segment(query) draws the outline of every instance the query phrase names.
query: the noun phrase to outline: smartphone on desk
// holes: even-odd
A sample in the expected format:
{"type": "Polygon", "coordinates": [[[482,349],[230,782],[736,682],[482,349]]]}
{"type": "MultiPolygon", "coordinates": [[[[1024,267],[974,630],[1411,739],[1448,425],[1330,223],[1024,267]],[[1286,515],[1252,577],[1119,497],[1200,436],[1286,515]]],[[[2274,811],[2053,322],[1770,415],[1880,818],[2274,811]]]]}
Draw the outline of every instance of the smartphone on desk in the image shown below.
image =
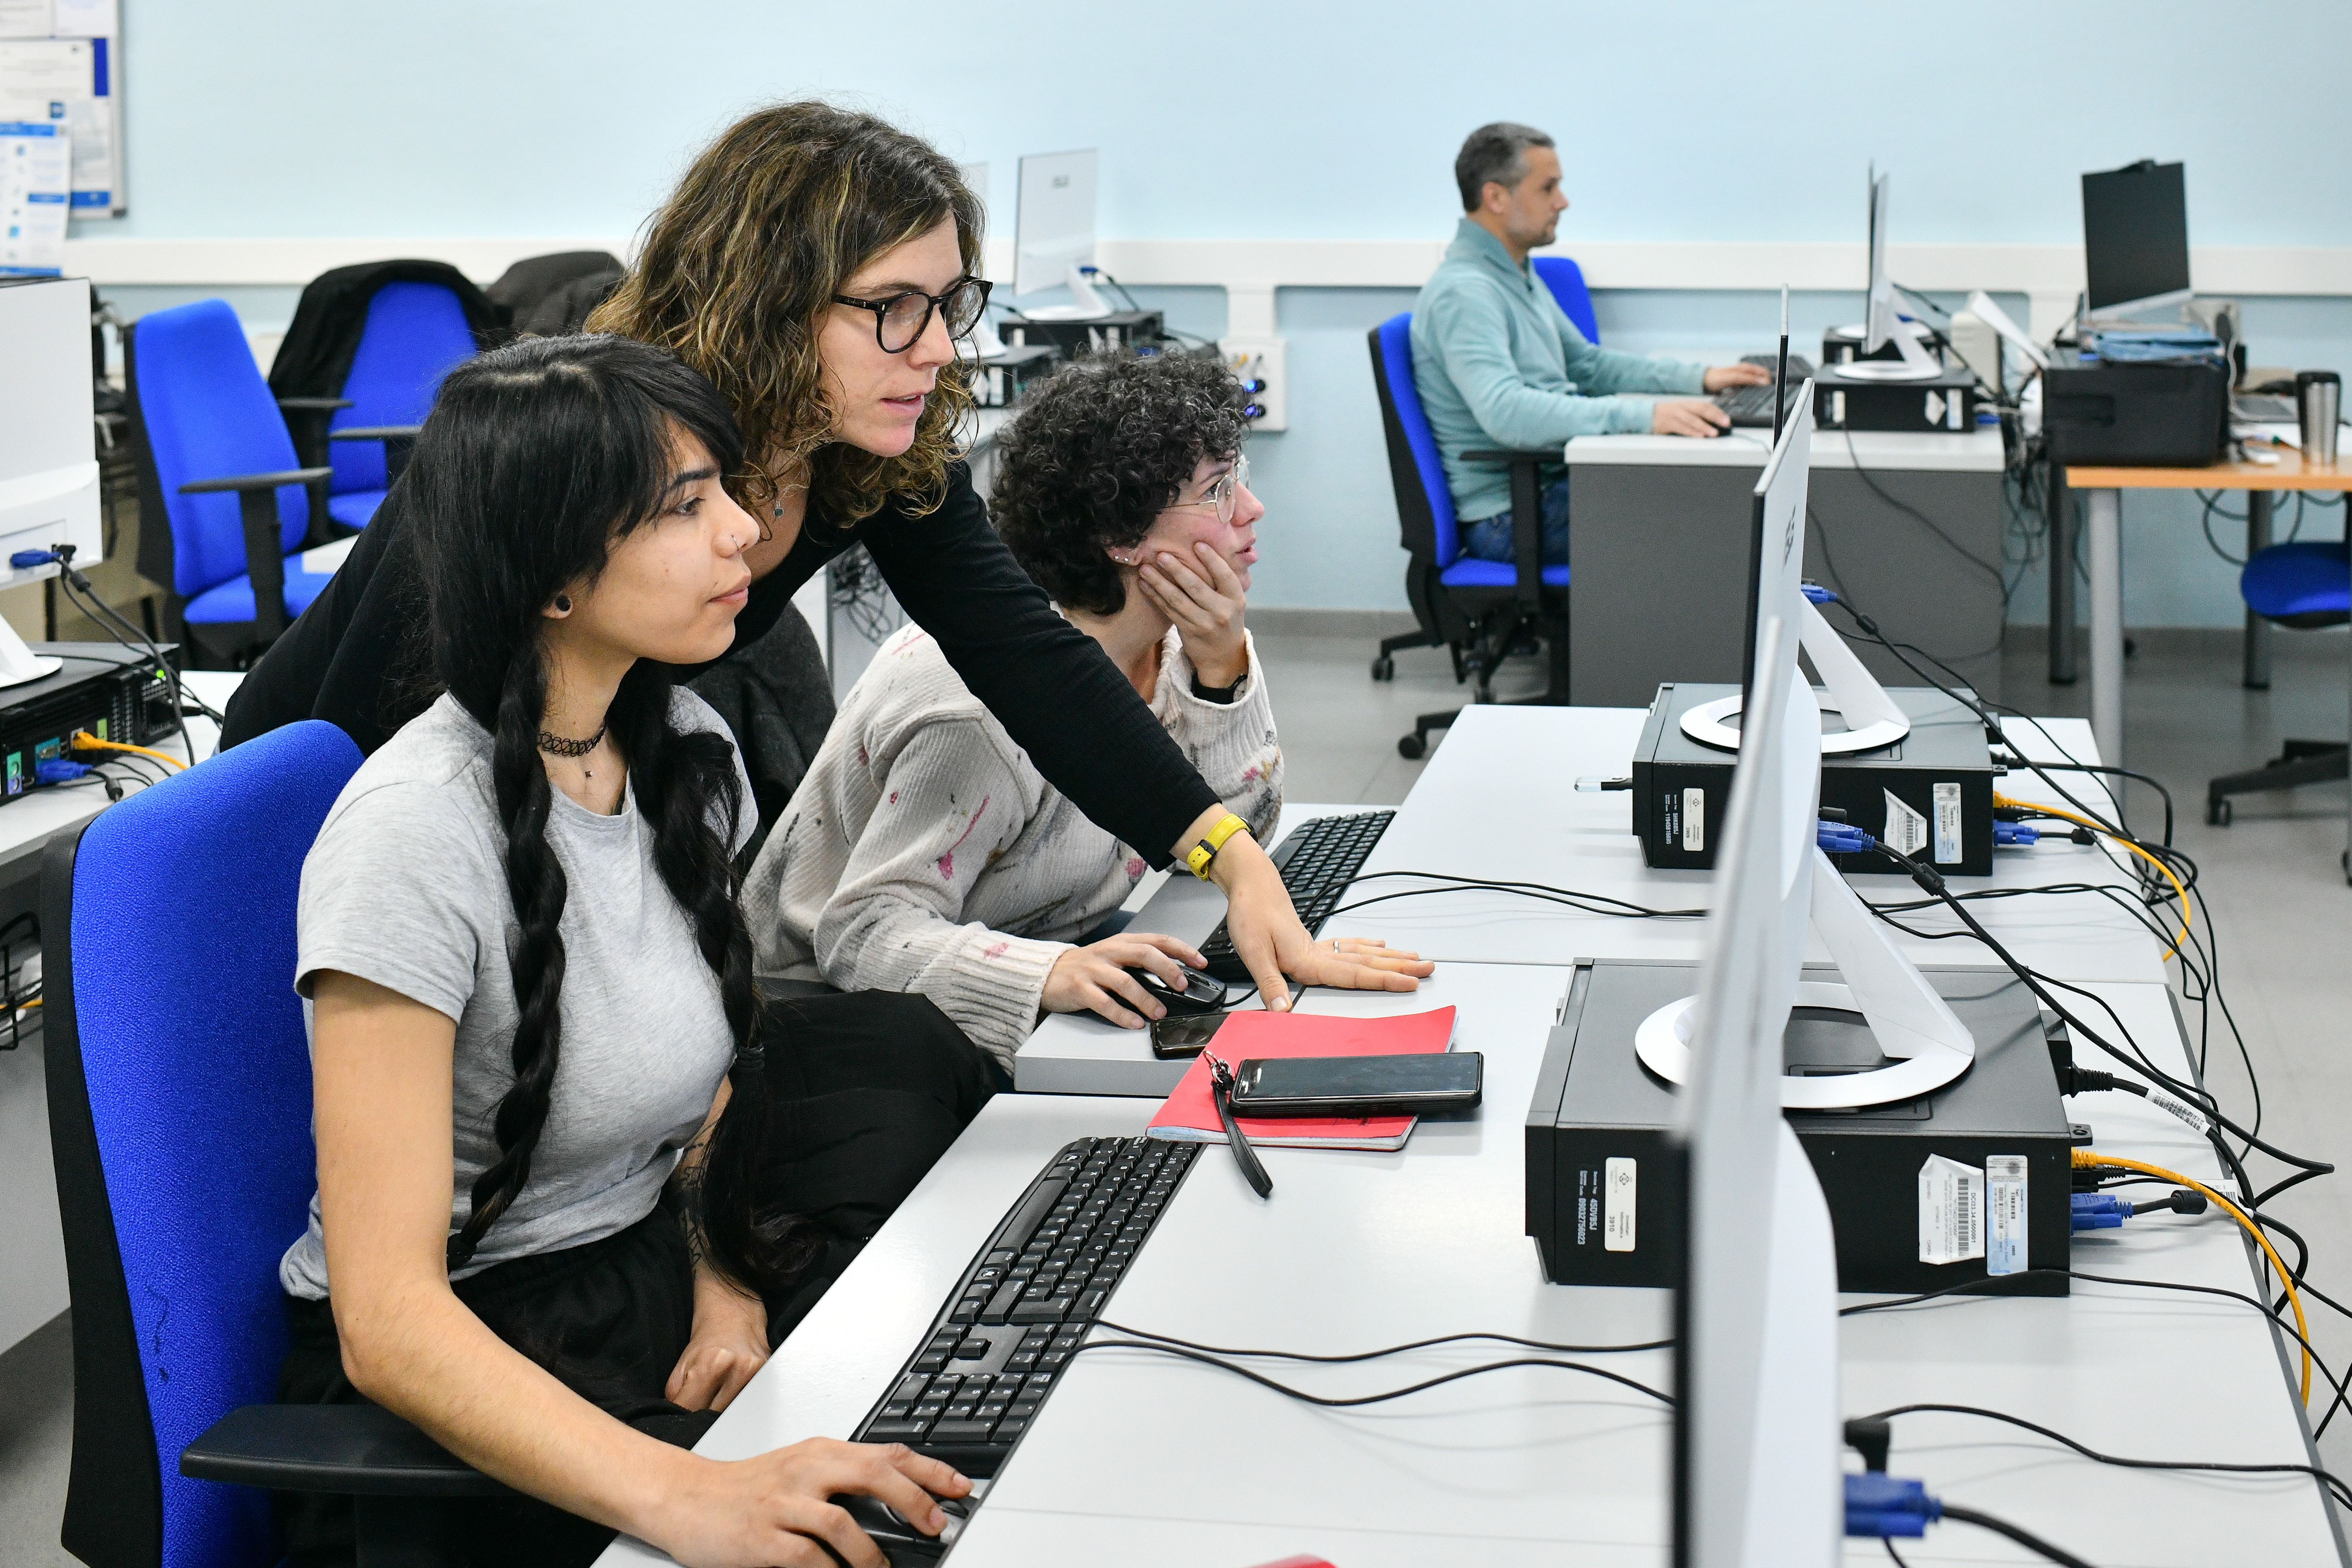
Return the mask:
{"type": "Polygon", "coordinates": [[[1484,1057],[1475,1051],[1368,1056],[1245,1059],[1237,1068],[1231,1105],[1237,1117],[1364,1117],[1426,1114],[1470,1109],[1481,1104],[1484,1057]]]}

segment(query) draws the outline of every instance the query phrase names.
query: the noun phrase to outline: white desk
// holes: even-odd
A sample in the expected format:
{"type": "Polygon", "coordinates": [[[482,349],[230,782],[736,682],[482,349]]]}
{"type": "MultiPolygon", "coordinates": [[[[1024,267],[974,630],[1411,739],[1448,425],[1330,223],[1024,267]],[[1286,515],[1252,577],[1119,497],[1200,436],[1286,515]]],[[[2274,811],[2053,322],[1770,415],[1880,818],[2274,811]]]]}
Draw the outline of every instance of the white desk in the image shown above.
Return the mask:
{"type": "MultiPolygon", "coordinates": [[[[1412,870],[1549,883],[1664,909],[1705,908],[1711,893],[1709,873],[1650,870],[1631,831],[1628,794],[1575,792],[1577,776],[1625,777],[1644,716],[1640,710],[1493,706],[1465,708],[1364,868],[1366,873],[1412,870]]],[[[1401,899],[1337,916],[1322,934],[1375,937],[1442,963],[1564,965],[1577,958],[1696,959],[1702,931],[1697,920],[1642,920],[1588,913],[1510,894],[1461,889],[1401,899]]],[[[2003,943],[2032,951],[2035,966],[2068,982],[2122,981],[2161,984],[2165,973],[2144,926],[2096,894],[1979,901],[1973,912],[2003,943]]],[[[1185,1066],[1152,1058],[1146,1037],[1082,1015],[1048,1018],[1015,1057],[1015,1087],[1025,1092],[1165,1096],[1185,1066]]],[[[1997,854],[1994,877],[1951,879],[1961,889],[2082,881],[2130,884],[2106,852],[2058,840],[1997,854]]],[[[1222,895],[1188,878],[1175,878],[1147,903],[1136,929],[1164,931],[1198,943],[1223,915],[1222,895]]],[[[2057,760],[2052,736],[2082,761],[2095,762],[2083,721],[2048,720],[2049,736],[2022,721],[2006,726],[2011,738],[2044,760],[2057,760]]],[[[1897,936],[1897,944],[1921,964],[1993,963],[1992,954],[1973,938],[1926,940],[1897,936]]],[[[1864,876],[1854,884],[1874,902],[1916,897],[1907,879],[1864,876]]],[[[2059,804],[2038,777],[2014,773],[2000,782],[2005,794],[2059,804]]],[[[1923,910],[1904,918],[1924,931],[1961,929],[1948,910],[1923,910]]],[[[1397,878],[1359,884],[1347,901],[1426,884],[1397,878]]],[[[1282,831],[1307,816],[1366,808],[1295,805],[1286,811],[1282,831]]],[[[2073,793],[2105,810],[2108,796],[2084,773],[2073,793]]],[[[1827,960],[1816,938],[1810,961],[1827,960]]]]}
{"type": "MultiPolygon", "coordinates": [[[[1670,1486],[1667,1415],[1643,1397],[1570,1373],[1517,1369],[1351,1413],[1305,1407],[1208,1367],[1123,1350],[1082,1354],[984,1501],[951,1559],[954,1568],[1071,1563],[1234,1568],[1312,1551],[1342,1564],[1654,1564],[1662,1561],[1670,1486]]],[[[1413,995],[1310,992],[1306,1011],[1377,1015],[1456,1005],[1458,1047],[1487,1053],[1487,1100],[1476,1120],[1424,1122],[1400,1154],[1267,1150],[1274,1199],[1256,1201],[1221,1147],[1207,1147],[1112,1303],[1112,1321],[1222,1344],[1334,1352],[1475,1329],[1561,1342],[1621,1342],[1663,1337],[1671,1313],[1664,1292],[1549,1286],[1524,1230],[1521,1116],[1568,973],[1542,965],[1453,964],[1413,995]]],[[[1845,1321],[1843,1407],[1853,1414],[1927,1399],[1984,1405],[2032,1418],[2115,1453],[2310,1463],[2275,1341],[2253,1309],[2120,1287],[2084,1286],[2070,1300],[1969,1300],[1845,1321]]],[[[710,1455],[737,1458],[812,1436],[845,1436],[894,1376],[971,1252],[1056,1147],[1073,1137],[1138,1131],[1153,1108],[1141,1100],[1014,1094],[993,1100],[700,1445],[710,1455]]],[[[1911,1416],[1895,1423],[1895,1472],[2053,1538],[2105,1565],[2343,1560],[2315,1485],[2297,1479],[2210,1479],[2099,1468],[2019,1432],[1959,1418],[1911,1416]]],[[[2078,1268],[2252,1289],[2247,1254],[2225,1221],[2157,1218],[2082,1241],[2078,1268]]],[[[2131,1097],[2104,1094],[2073,1102],[2107,1146],[2217,1181],[2209,1152],[2171,1119],[2131,1097]]],[[[1370,1392],[1512,1352],[1471,1345],[1350,1367],[1268,1367],[1271,1375],[1323,1392],[1370,1392]]],[[[2187,1060],[2161,986],[2099,985],[2159,1062],[2187,1060]]],[[[1916,1563],[2000,1562],[1977,1532],[1953,1524],[1904,1553],[1916,1563]]],[[[1671,1376],[1664,1352],[1590,1358],[1653,1384],[1671,1376]]],[[[617,1566],[667,1560],[626,1541],[603,1560],[617,1566]]],[[[1875,1542],[1855,1542],[1849,1563],[1884,1564],[1875,1542]]]]}

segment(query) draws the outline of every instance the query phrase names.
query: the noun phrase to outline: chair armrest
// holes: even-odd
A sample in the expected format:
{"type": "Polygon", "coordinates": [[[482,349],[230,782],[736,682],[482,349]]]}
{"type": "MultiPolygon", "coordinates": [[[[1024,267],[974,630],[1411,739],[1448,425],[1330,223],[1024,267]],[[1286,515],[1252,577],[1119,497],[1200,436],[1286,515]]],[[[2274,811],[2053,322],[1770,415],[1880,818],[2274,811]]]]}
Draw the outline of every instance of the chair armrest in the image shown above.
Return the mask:
{"type": "Polygon", "coordinates": [[[452,1498],[509,1495],[507,1488],[450,1455],[412,1425],[373,1405],[245,1405],[230,1412],[181,1451],[179,1469],[187,1478],[280,1490],[357,1497],[452,1498]]]}
{"type": "Polygon", "coordinates": [[[1542,605],[1541,556],[1541,501],[1538,468],[1563,461],[1563,449],[1486,449],[1463,452],[1464,461],[1506,464],[1510,468],[1516,578],[1513,595],[1525,613],[1538,613],[1542,605]]]}
{"type": "Polygon", "coordinates": [[[324,412],[329,413],[355,406],[352,400],[320,396],[294,396],[276,399],[278,405],[282,411],[313,413],[324,412]]]}
{"type": "Polygon", "coordinates": [[[234,492],[238,495],[247,573],[254,595],[256,637],[266,645],[281,634],[288,625],[283,598],[285,570],[277,489],[289,484],[312,487],[314,509],[322,510],[323,487],[332,469],[322,467],[192,481],[180,486],[181,494],[234,492]]]}
{"type": "Polygon", "coordinates": [[[398,481],[404,469],[422,426],[407,425],[350,427],[331,433],[331,441],[379,440],[383,442],[387,487],[398,481]]]}
{"type": "Polygon", "coordinates": [[[179,489],[181,494],[271,491],[285,486],[314,483],[330,478],[332,470],[327,468],[307,468],[271,473],[237,476],[192,481],[183,484],[179,489]]]}
{"type": "Polygon", "coordinates": [[[1559,464],[1564,461],[1564,447],[1537,449],[1487,449],[1465,451],[1460,455],[1463,461],[1499,464],[1515,464],[1525,462],[1546,464],[1559,464]]]}

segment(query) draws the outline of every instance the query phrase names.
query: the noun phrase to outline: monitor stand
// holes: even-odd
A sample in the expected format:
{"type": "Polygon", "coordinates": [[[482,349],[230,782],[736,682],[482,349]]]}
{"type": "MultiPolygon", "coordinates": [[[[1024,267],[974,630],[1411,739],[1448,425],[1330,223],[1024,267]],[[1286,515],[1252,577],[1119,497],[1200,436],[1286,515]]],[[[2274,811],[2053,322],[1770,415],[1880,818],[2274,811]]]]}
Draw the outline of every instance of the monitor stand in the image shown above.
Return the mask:
{"type": "Polygon", "coordinates": [[[1022,312],[1028,319],[1038,321],[1085,321],[1104,319],[1117,312],[1104,300],[1092,281],[1097,269],[1093,266],[1072,263],[1066,271],[1066,281],[1076,300],[1073,304],[1049,307],[1022,312]]]}
{"type": "MultiPolygon", "coordinates": [[[[1895,343],[1902,358],[1895,361],[1852,360],[1827,368],[1833,376],[1843,379],[1899,383],[1933,380],[1944,375],[1944,368],[1927,351],[1922,341],[1922,330],[1916,322],[1898,316],[1889,332],[1889,341],[1895,343]]],[[[1866,328],[1863,337],[1867,341],[1866,328]]]]}
{"type": "Polygon", "coordinates": [[[34,654],[25,641],[5,619],[0,619],[0,689],[15,687],[55,674],[62,666],[61,658],[34,654]]]}
{"type": "MultiPolygon", "coordinates": [[[[1818,847],[1812,852],[1811,920],[1844,984],[1800,981],[1793,1005],[1861,1016],[1890,1065],[1858,1073],[1781,1078],[1780,1097],[1784,1110],[1839,1110],[1918,1099],[1958,1079],[1974,1061],[1974,1037],[1914,963],[1895,947],[1884,927],[1818,847]]],[[[1670,1083],[1681,1085],[1687,1077],[1696,996],[1688,996],[1658,1008],[1636,1029],[1635,1050],[1645,1066],[1670,1083]]]]}
{"type": "MultiPolygon", "coordinates": [[[[1842,755],[1880,749],[1896,743],[1909,732],[1910,720],[1809,599],[1803,604],[1800,629],[1801,647],[1829,690],[1822,709],[1839,712],[1847,727],[1843,731],[1823,733],[1821,747],[1825,753],[1842,755]]],[[[1742,710],[1743,695],[1738,693],[1691,708],[1679,721],[1684,733],[1697,743],[1728,751],[1739,750],[1741,733],[1728,722],[1742,710]]]]}

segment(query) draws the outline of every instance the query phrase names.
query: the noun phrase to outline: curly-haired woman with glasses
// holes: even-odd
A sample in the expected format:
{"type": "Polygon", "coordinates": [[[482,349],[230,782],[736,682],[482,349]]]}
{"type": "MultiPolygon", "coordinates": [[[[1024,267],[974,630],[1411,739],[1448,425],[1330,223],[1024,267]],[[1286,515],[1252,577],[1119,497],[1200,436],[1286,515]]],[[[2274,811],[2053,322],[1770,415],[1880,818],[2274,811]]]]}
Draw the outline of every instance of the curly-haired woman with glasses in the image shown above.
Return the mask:
{"type": "MultiPolygon", "coordinates": [[[[846,699],[835,724],[747,879],[745,899],[760,973],[922,994],[1006,1067],[1042,1012],[1089,1011],[1137,1028],[1158,1009],[1131,970],[1150,969],[1181,988],[1178,964],[1202,962],[1192,946],[1164,935],[1097,931],[1143,876],[1142,858],[1070,804],[965,686],[934,638],[912,626],[888,638],[846,699]]],[[[1241,387],[1214,359],[1165,356],[1094,360],[1063,369],[1034,392],[1001,440],[994,517],[1017,559],[1073,624],[1098,645],[1213,790],[1257,833],[1270,832],[1281,809],[1282,760],[1269,694],[1243,620],[1263,504],[1248,490],[1241,387]]]]}
{"type": "MultiPolygon", "coordinates": [[[[1288,1005],[1286,975],[1328,986],[1412,989],[1403,960],[1343,955],[1316,945],[1297,919],[1277,872],[1096,641],[1060,617],[996,535],[956,453],[960,423],[971,403],[957,344],[982,310],[982,207],[950,159],[877,119],[810,101],[761,109],[725,132],[700,155],[656,218],[622,288],[591,320],[595,329],[658,344],[709,378],[733,409],[749,453],[730,488],[764,530],[745,559],[756,576],[738,626],[739,645],[756,641],[781,616],[793,590],[851,544],[864,542],[900,605],[932,637],[970,691],[1081,812],[1158,865],[1209,846],[1200,871],[1227,894],[1232,938],[1272,1006],[1288,1005]]],[[[331,718],[372,751],[404,718],[400,653],[416,620],[411,518],[398,485],[335,580],[250,676],[228,716],[230,742],[300,717],[331,718]]]]}

